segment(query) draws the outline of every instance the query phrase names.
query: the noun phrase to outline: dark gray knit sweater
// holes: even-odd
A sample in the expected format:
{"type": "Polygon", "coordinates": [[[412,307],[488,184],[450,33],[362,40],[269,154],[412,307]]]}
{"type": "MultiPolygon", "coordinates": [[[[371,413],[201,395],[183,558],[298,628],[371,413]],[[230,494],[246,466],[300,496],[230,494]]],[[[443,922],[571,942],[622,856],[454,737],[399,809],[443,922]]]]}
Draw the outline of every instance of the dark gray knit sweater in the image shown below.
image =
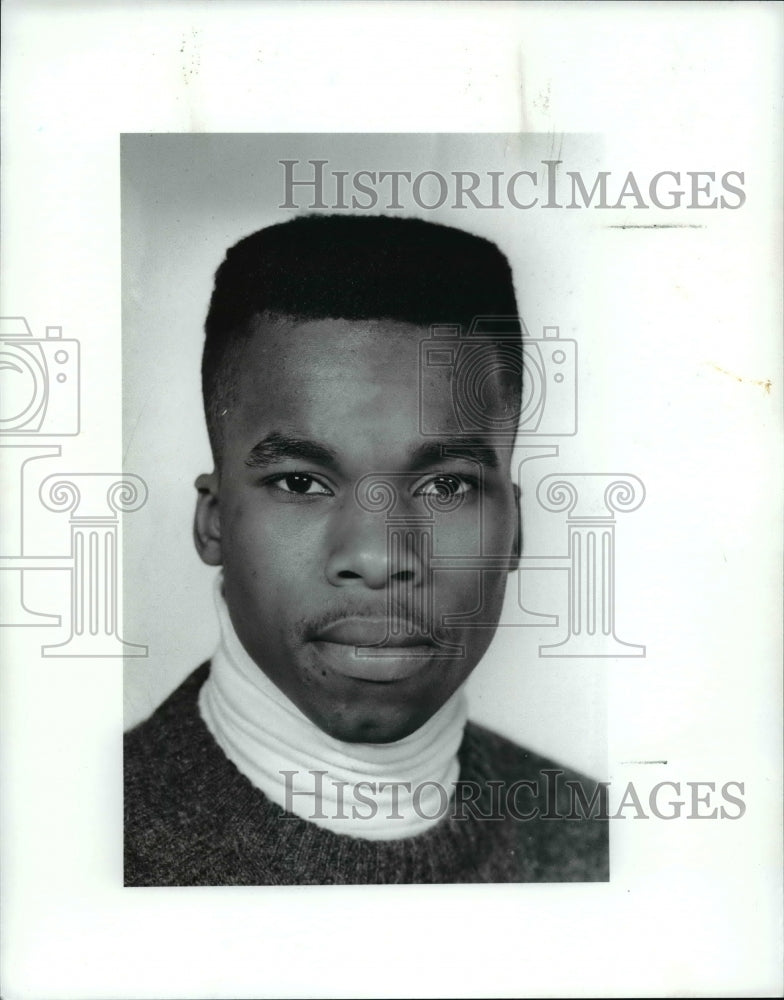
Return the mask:
{"type": "Polygon", "coordinates": [[[582,809],[569,782],[578,782],[590,802],[596,783],[561,768],[472,723],[468,723],[459,753],[461,783],[470,783],[472,791],[458,786],[455,798],[466,806],[450,810],[438,824],[418,836],[392,841],[372,841],[336,834],[284,811],[253,786],[226,757],[202,721],[197,704],[198,691],[208,675],[209,663],[196,670],[149,718],[125,735],[125,885],[140,886],[604,881],[608,875],[608,821],[583,818],[598,812],[582,809]],[[536,783],[538,796],[526,785],[510,811],[488,782],[501,782],[502,791],[521,779],[536,783]],[[539,808],[539,815],[531,820],[518,818],[539,808]]]}

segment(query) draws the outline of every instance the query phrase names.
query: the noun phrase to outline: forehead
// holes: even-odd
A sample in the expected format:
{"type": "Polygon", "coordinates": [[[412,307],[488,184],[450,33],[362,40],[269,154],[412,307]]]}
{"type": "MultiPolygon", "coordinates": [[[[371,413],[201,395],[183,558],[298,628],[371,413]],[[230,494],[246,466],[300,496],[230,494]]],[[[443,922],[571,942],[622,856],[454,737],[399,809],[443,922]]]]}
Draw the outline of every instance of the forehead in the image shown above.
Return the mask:
{"type": "Polygon", "coordinates": [[[330,430],[351,415],[357,419],[376,419],[380,415],[406,413],[416,417],[421,397],[423,406],[450,410],[450,373],[444,370],[420,373],[420,344],[429,338],[429,328],[387,320],[366,320],[318,319],[298,322],[289,318],[258,319],[241,354],[237,387],[237,398],[239,414],[252,421],[295,420],[330,430]]]}
{"type": "Polygon", "coordinates": [[[298,321],[291,318],[268,317],[257,319],[240,354],[234,404],[228,416],[227,446],[237,457],[269,433],[293,434],[325,443],[339,451],[372,460],[421,445],[432,434],[449,436],[461,433],[453,396],[453,370],[448,366],[423,365],[423,347],[431,340],[429,328],[385,319],[354,320],[324,319],[298,321]]]}
{"type": "Polygon", "coordinates": [[[252,324],[250,340],[243,351],[244,387],[251,392],[255,386],[273,381],[279,393],[302,388],[305,384],[339,380],[348,377],[372,378],[381,386],[392,383],[400,385],[407,384],[417,375],[420,343],[430,337],[428,328],[406,323],[383,319],[349,320],[329,318],[299,321],[283,317],[257,318],[252,324]],[[387,363],[393,356],[399,359],[399,365],[390,367],[387,363]]]}

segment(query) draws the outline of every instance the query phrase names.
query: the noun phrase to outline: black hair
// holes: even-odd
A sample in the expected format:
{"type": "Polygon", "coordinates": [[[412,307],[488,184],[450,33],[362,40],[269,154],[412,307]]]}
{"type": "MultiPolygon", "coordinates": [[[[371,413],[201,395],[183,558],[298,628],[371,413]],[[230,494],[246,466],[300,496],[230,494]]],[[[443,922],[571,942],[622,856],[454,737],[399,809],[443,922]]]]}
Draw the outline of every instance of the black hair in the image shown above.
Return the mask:
{"type": "MultiPolygon", "coordinates": [[[[455,228],[418,219],[392,216],[326,215],[304,215],[251,234],[230,248],[218,269],[205,326],[206,337],[202,361],[202,387],[207,424],[214,456],[218,461],[222,448],[220,416],[233,402],[242,343],[250,334],[254,317],[271,314],[300,319],[343,318],[348,320],[387,319],[426,327],[434,324],[459,325],[468,332],[477,317],[517,317],[517,308],[510,266],[504,254],[490,241],[455,228]]],[[[505,341],[505,348],[519,354],[518,374],[522,369],[522,340],[517,336],[505,341]]],[[[521,391],[519,376],[511,388],[518,409],[521,391]]]]}

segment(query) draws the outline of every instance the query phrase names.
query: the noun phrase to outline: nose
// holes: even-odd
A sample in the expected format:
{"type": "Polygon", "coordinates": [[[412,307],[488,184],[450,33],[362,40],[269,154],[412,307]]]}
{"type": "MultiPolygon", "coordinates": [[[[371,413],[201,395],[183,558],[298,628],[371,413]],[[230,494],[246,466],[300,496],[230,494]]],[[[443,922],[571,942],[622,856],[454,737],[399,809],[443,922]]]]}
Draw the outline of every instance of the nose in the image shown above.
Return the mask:
{"type": "Polygon", "coordinates": [[[424,581],[424,561],[429,550],[429,540],[420,526],[400,520],[390,523],[384,513],[364,509],[352,498],[336,516],[330,535],[330,547],[326,569],[328,580],[332,585],[341,587],[362,586],[376,590],[400,584],[416,587],[424,581]]]}

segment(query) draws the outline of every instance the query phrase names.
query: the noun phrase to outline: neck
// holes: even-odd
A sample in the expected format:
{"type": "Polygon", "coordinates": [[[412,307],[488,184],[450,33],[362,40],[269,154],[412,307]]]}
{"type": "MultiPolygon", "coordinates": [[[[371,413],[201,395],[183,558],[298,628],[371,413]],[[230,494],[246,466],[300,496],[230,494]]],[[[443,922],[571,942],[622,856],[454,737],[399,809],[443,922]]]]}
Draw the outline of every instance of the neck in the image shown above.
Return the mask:
{"type": "Polygon", "coordinates": [[[244,649],[231,623],[219,576],[214,590],[221,635],[207,682],[202,687],[198,703],[203,720],[225,754],[253,785],[284,810],[340,834],[375,840],[391,840],[414,836],[434,826],[443,815],[459,773],[457,754],[466,720],[466,702],[463,690],[458,690],[420,729],[399,741],[386,744],[344,743],[319,730],[275,685],[244,649]]]}

